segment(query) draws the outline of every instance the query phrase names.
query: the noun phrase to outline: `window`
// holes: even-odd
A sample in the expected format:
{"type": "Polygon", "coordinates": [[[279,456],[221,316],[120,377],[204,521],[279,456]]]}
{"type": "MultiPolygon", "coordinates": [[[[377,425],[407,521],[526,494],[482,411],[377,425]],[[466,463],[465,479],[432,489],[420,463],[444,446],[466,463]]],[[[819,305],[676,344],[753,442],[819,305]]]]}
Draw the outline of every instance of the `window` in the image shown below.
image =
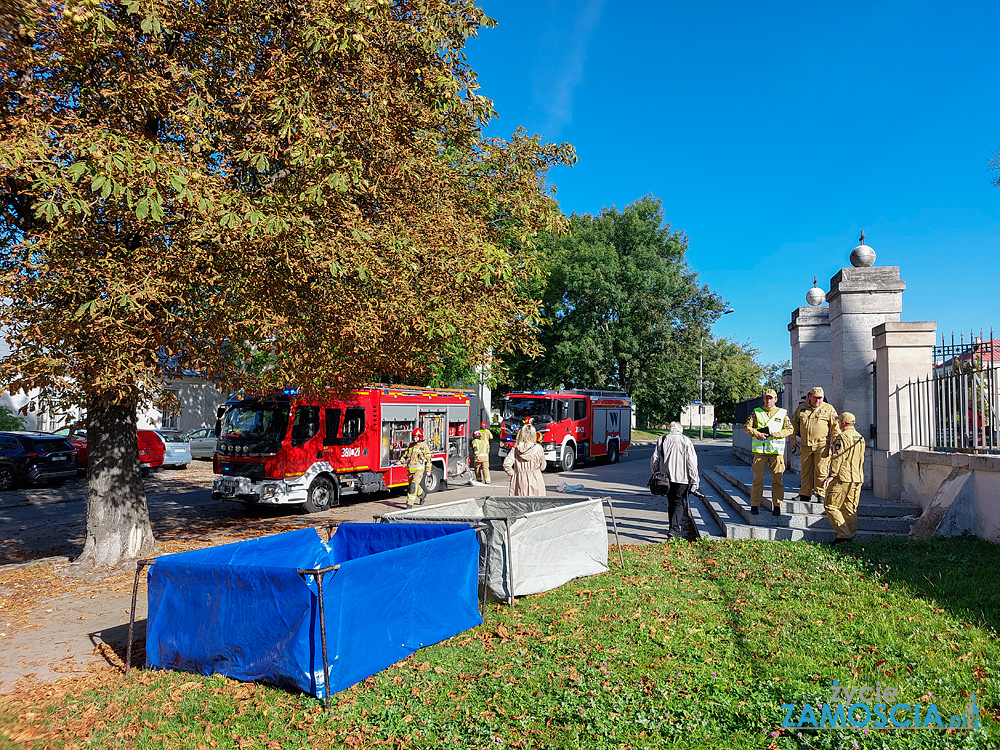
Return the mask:
{"type": "Polygon", "coordinates": [[[570,414],[569,400],[562,399],[557,402],[557,406],[556,421],[561,421],[569,418],[570,414]]]}
{"type": "Polygon", "coordinates": [[[0,437],[0,451],[7,452],[16,452],[22,449],[16,437],[0,437]]]}
{"type": "Polygon", "coordinates": [[[343,432],[343,438],[345,442],[353,442],[364,432],[365,426],[365,412],[364,408],[358,407],[351,407],[346,409],[343,432]]]}
{"type": "Polygon", "coordinates": [[[574,415],[573,420],[580,420],[585,419],[587,414],[586,405],[586,401],[583,399],[578,399],[573,402],[574,415]]]}
{"type": "Polygon", "coordinates": [[[337,441],[340,424],[341,413],[340,409],[328,408],[325,411],[325,429],[324,446],[339,445],[337,441]]]}
{"type": "Polygon", "coordinates": [[[161,409],[161,429],[168,430],[179,430],[181,413],[179,390],[164,390],[164,397],[161,409]]]}
{"type": "Polygon", "coordinates": [[[296,406],[291,437],[292,444],[301,444],[309,440],[317,434],[319,427],[319,407],[311,406],[296,406]]]}
{"type": "Polygon", "coordinates": [[[365,409],[361,407],[347,407],[344,415],[342,436],[338,437],[338,429],[340,425],[341,409],[325,409],[326,427],[324,445],[349,445],[356,441],[363,433],[365,429],[365,409]]]}

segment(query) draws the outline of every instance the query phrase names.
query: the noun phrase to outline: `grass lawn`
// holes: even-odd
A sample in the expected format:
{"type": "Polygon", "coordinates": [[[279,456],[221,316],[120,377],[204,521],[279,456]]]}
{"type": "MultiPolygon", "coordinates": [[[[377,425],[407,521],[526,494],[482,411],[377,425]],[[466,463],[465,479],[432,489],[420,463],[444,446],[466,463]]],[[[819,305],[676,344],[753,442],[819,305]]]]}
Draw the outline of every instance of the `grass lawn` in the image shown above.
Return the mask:
{"type": "Polygon", "coordinates": [[[800,543],[734,542],[677,543],[626,548],[626,570],[575,581],[554,591],[520,600],[516,606],[490,605],[484,625],[436,645],[338,695],[329,714],[312,698],[264,685],[238,683],[221,677],[137,670],[127,679],[110,667],[81,680],[41,686],[3,697],[0,728],[26,748],[252,748],[266,750],[330,747],[581,748],[994,748],[1000,746],[1000,588],[1000,548],[971,538],[918,543],[888,540],[836,548],[800,543]],[[782,727],[786,704],[801,706],[828,703],[834,679],[849,689],[880,685],[898,690],[898,702],[938,708],[944,719],[963,712],[974,692],[983,728],[977,730],[782,727]]]}

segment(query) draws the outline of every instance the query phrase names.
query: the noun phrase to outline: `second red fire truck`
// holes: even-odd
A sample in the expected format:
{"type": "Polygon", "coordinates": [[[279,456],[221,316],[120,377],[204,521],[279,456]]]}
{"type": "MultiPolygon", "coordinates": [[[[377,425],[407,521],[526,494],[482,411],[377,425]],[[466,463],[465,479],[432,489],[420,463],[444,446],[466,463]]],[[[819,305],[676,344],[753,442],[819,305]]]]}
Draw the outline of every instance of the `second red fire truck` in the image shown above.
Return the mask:
{"type": "Polygon", "coordinates": [[[235,397],[226,402],[219,420],[213,498],[253,504],[302,504],[307,512],[318,512],[337,505],[343,496],[407,486],[407,470],[402,458],[414,428],[421,427],[432,454],[432,472],[425,485],[429,493],[442,489],[450,477],[468,475],[470,394],[463,391],[380,386],[356,390],[343,397],[307,398],[292,390],[251,398],[235,397]]]}
{"type": "Polygon", "coordinates": [[[633,407],[630,397],[625,392],[592,390],[565,390],[509,393],[504,399],[502,409],[503,418],[500,440],[500,456],[506,456],[513,446],[516,435],[526,418],[530,417],[539,434],[548,464],[560,470],[569,471],[582,459],[602,457],[615,464],[621,455],[630,446],[633,407]]]}

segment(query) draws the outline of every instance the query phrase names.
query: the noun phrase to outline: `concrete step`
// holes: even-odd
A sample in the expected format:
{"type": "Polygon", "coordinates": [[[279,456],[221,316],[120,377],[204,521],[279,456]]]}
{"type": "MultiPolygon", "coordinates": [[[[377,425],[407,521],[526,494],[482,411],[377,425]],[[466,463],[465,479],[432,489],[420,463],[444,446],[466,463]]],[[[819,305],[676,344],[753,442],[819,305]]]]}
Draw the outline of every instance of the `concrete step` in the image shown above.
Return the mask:
{"type": "Polygon", "coordinates": [[[689,511],[701,538],[718,539],[725,538],[725,532],[708,506],[708,500],[704,501],[689,493],[688,498],[689,511]]]}
{"type": "MultiPolygon", "coordinates": [[[[919,508],[908,503],[879,500],[863,492],[858,510],[859,524],[861,518],[867,517],[890,518],[909,518],[911,521],[921,514],[919,508]]],[[[825,511],[822,502],[807,502],[799,500],[797,481],[799,475],[794,475],[797,485],[789,491],[787,480],[781,511],[795,514],[816,515],[824,515],[825,511]]],[[[736,488],[749,497],[751,492],[752,470],[748,467],[718,466],[714,470],[736,488]]],[[[770,478],[766,476],[763,505],[769,510],[772,508],[771,499],[770,478]]],[[[790,475],[786,471],[786,478],[790,475]]]]}
{"type": "MultiPolygon", "coordinates": [[[[728,538],[737,539],[799,540],[815,542],[831,542],[836,536],[825,515],[789,512],[788,503],[793,501],[786,500],[781,516],[773,516],[770,511],[770,493],[765,489],[764,503],[768,506],[757,517],[750,514],[749,493],[745,493],[735,485],[718,468],[701,472],[712,492],[705,493],[709,500],[708,508],[728,538]]],[[[910,522],[904,519],[877,517],[859,517],[859,540],[879,536],[906,536],[910,527],[910,522]]],[[[815,505],[815,502],[801,505],[815,505]]]]}
{"type": "MultiPolygon", "coordinates": [[[[752,539],[778,541],[784,540],[793,541],[826,542],[832,541],[836,535],[831,529],[826,531],[809,529],[783,528],[750,524],[724,499],[707,472],[702,472],[710,482],[702,484],[702,490],[706,497],[705,506],[724,533],[725,538],[737,540],[747,540],[752,539]]],[[[859,533],[859,538],[867,538],[868,534],[859,533]]]]}

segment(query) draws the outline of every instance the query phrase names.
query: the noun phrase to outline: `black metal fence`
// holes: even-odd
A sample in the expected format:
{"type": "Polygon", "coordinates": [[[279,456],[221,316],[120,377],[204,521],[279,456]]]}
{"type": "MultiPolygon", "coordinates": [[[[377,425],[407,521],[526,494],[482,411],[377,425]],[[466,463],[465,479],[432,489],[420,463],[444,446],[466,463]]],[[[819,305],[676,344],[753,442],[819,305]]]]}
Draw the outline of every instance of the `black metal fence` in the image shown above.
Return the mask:
{"type": "Polygon", "coordinates": [[[992,330],[989,337],[970,335],[968,342],[961,333],[957,343],[953,334],[950,342],[934,347],[933,357],[934,367],[931,376],[910,382],[911,431],[913,444],[934,449],[979,453],[999,452],[998,427],[1000,423],[1000,341],[994,340],[992,330]]]}

